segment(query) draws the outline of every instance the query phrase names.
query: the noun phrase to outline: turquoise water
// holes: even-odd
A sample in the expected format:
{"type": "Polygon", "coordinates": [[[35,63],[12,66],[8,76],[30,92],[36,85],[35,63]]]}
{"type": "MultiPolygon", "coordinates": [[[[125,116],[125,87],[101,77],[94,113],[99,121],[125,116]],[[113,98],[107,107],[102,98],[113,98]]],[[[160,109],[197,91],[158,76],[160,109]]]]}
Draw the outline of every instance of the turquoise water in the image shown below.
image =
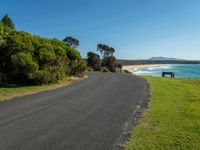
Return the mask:
{"type": "Polygon", "coordinates": [[[171,71],[175,72],[175,77],[184,78],[200,78],[200,64],[174,64],[176,65],[163,66],[155,67],[151,67],[139,70],[133,71],[131,71],[135,74],[142,75],[161,76],[163,70],[164,71],[171,71]]]}

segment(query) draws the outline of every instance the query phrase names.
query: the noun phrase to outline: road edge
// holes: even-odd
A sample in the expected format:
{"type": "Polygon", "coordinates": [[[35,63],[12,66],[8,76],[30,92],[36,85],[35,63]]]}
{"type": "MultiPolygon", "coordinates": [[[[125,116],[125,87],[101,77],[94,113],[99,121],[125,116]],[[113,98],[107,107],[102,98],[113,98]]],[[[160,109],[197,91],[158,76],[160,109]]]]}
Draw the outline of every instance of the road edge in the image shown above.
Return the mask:
{"type": "Polygon", "coordinates": [[[140,99],[136,109],[128,118],[128,119],[124,124],[124,128],[123,126],[122,132],[120,136],[115,143],[112,148],[112,150],[124,150],[125,146],[126,143],[131,136],[132,131],[135,126],[137,125],[137,121],[142,117],[142,114],[147,107],[148,109],[148,105],[150,100],[151,95],[150,90],[150,86],[147,80],[144,78],[143,77],[131,74],[128,74],[133,77],[133,76],[142,80],[146,83],[144,87],[144,97],[143,97],[140,99]]]}
{"type": "Polygon", "coordinates": [[[54,87],[43,89],[36,91],[32,92],[28,92],[24,94],[22,94],[15,96],[7,98],[1,99],[0,98],[0,102],[10,101],[15,99],[16,98],[22,97],[25,96],[33,95],[43,92],[55,90],[68,86],[69,86],[78,82],[88,79],[88,76],[84,75],[86,76],[80,78],[72,77],[70,81],[69,81],[65,84],[56,86],[54,87]]]}

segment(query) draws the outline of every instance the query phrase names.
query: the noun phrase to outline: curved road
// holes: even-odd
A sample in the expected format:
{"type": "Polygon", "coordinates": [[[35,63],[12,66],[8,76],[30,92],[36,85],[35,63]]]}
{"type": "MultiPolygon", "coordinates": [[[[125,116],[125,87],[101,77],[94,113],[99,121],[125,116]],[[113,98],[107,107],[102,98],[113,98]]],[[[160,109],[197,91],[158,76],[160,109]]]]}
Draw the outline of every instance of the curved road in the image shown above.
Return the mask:
{"type": "Polygon", "coordinates": [[[139,102],[145,98],[146,90],[146,83],[143,79],[125,74],[103,73],[89,73],[89,79],[78,82],[72,85],[57,89],[27,96],[19,97],[9,101],[0,102],[0,149],[5,150],[110,150],[117,141],[122,133],[125,122],[127,121],[129,117],[135,110],[139,102]]]}

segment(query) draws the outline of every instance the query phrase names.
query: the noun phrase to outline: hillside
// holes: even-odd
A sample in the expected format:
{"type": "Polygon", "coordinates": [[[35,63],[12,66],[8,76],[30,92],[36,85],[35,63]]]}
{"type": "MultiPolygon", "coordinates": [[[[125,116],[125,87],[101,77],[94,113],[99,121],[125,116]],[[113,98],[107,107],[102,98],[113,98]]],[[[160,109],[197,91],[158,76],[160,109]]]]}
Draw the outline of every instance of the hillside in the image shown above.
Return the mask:
{"type": "Polygon", "coordinates": [[[159,56],[161,57],[152,57],[148,59],[151,60],[156,60],[154,61],[159,60],[182,60],[184,59],[173,58],[165,57],[159,56]]]}
{"type": "Polygon", "coordinates": [[[123,65],[133,65],[148,64],[200,64],[200,60],[128,60],[121,59],[117,60],[117,62],[122,64],[123,65]]]}

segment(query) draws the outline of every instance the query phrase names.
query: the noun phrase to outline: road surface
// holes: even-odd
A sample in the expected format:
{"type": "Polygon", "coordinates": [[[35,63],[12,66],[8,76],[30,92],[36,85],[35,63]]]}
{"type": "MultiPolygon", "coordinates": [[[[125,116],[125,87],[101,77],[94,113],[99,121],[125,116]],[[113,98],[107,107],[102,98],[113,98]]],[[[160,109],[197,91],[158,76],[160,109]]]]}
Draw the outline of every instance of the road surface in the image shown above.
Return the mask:
{"type": "Polygon", "coordinates": [[[125,74],[103,73],[90,73],[88,79],[76,83],[72,85],[57,89],[27,96],[19,97],[9,101],[0,102],[0,149],[3,150],[110,150],[116,142],[122,133],[125,122],[127,121],[129,117],[135,110],[139,102],[140,101],[145,98],[145,93],[147,92],[146,83],[143,79],[125,74]]]}

